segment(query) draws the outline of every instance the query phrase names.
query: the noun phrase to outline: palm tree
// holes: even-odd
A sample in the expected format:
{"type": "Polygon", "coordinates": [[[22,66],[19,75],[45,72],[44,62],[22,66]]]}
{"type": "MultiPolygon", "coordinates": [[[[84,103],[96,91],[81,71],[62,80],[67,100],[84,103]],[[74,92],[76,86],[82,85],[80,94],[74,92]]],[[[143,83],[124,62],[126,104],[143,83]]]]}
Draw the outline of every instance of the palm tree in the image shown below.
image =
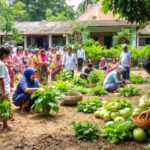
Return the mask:
{"type": "Polygon", "coordinates": [[[89,4],[94,4],[98,2],[100,0],[83,0],[79,5],[77,9],[77,11],[79,15],[86,11],[87,8],[89,4]]]}

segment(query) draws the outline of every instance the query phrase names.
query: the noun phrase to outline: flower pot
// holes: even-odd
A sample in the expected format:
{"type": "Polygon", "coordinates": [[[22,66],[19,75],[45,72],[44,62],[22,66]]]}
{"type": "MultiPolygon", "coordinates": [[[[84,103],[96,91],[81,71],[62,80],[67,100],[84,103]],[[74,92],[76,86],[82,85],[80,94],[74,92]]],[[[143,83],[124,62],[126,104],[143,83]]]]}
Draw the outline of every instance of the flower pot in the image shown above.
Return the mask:
{"type": "Polygon", "coordinates": [[[65,105],[75,105],[80,101],[84,98],[83,97],[82,94],[78,93],[70,92],[72,93],[64,93],[62,96],[62,104],[65,105]]]}

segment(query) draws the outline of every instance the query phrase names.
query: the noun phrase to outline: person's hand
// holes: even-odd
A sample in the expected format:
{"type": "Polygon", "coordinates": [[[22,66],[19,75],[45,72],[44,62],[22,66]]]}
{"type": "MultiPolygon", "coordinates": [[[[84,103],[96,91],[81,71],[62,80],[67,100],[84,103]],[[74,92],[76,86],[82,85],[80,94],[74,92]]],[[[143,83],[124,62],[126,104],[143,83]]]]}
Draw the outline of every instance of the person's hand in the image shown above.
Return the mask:
{"type": "Polygon", "coordinates": [[[2,93],[1,95],[1,99],[4,100],[6,97],[7,99],[7,97],[6,93],[2,93]]]}
{"type": "Polygon", "coordinates": [[[143,112],[139,115],[139,119],[144,118],[147,120],[150,118],[150,110],[148,110],[143,112]]]}

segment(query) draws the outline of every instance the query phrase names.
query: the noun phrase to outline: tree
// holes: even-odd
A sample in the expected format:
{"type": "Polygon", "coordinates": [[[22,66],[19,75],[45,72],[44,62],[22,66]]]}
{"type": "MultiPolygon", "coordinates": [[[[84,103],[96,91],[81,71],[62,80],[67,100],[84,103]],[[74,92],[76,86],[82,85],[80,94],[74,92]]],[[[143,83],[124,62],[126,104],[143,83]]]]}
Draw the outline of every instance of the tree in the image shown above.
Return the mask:
{"type": "Polygon", "coordinates": [[[130,22],[132,23],[135,22],[141,24],[142,24],[146,23],[150,21],[150,1],[148,0],[103,0],[102,5],[103,6],[102,9],[104,13],[107,13],[108,11],[112,11],[114,15],[118,15],[122,18],[124,18],[130,22]]]}
{"type": "MultiPolygon", "coordinates": [[[[0,25],[0,29],[5,35],[4,40],[6,41],[12,39],[12,37],[13,37],[17,37],[14,35],[17,34],[19,36],[20,31],[16,30],[14,26],[14,21],[17,20],[18,17],[24,14],[24,10],[23,12],[22,10],[24,6],[25,5],[21,2],[19,2],[12,6],[11,3],[6,3],[8,2],[4,0],[0,0],[0,20],[1,24],[0,25]],[[12,36],[11,38],[8,35],[8,33],[12,33],[12,36]]],[[[17,38],[15,39],[20,39],[19,37],[17,38]]]]}
{"type": "Polygon", "coordinates": [[[60,1],[52,0],[20,0],[14,0],[14,4],[20,1],[24,3],[25,5],[26,16],[21,19],[22,20],[38,21],[43,20],[47,20],[45,19],[52,20],[57,20],[57,18],[66,18],[70,20],[74,19],[75,14],[72,6],[68,6],[65,0],[58,0],[60,1]],[[53,17],[51,19],[49,14],[50,12],[53,17]],[[51,9],[51,13],[50,11],[51,9]]]}
{"type": "Polygon", "coordinates": [[[98,2],[100,0],[83,0],[79,5],[77,9],[77,12],[78,16],[85,12],[89,4],[94,4],[98,2]]]}
{"type": "Polygon", "coordinates": [[[122,29],[122,31],[118,32],[117,35],[116,34],[113,38],[113,45],[121,44],[125,43],[129,43],[130,42],[132,38],[132,34],[130,29],[122,29]]]}

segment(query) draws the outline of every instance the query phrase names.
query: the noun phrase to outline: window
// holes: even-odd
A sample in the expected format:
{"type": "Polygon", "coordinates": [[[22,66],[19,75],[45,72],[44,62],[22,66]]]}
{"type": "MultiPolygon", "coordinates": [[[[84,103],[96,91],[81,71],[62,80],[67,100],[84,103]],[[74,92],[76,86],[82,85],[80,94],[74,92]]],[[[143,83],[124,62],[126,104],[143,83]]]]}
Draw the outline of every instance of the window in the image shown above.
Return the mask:
{"type": "Polygon", "coordinates": [[[139,39],[139,46],[143,46],[148,45],[150,44],[150,37],[142,37],[140,38],[139,39]]]}

